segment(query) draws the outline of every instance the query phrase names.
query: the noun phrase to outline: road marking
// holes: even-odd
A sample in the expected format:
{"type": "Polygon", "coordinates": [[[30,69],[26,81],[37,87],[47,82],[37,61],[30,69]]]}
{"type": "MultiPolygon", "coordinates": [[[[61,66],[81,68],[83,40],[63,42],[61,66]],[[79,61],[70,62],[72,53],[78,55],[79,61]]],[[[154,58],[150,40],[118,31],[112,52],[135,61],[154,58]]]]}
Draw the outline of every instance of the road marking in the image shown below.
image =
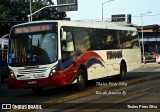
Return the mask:
{"type": "Polygon", "coordinates": [[[160,72],[160,68],[153,70],[155,72],[160,72]]]}
{"type": "MultiPolygon", "coordinates": [[[[67,96],[56,99],[51,100],[43,102],[42,102],[36,105],[43,105],[43,109],[47,108],[48,107],[49,107],[62,103],[74,100],[80,98],[95,94],[95,91],[102,91],[107,89],[108,90],[122,88],[117,86],[116,87],[114,86],[106,86],[102,87],[104,86],[98,87],[97,86],[95,87],[94,88],[90,90],[91,89],[84,91],[83,91],[77,94],[77,93],[72,94],[67,96]]],[[[140,83],[149,81],[154,80],[160,79],[160,75],[155,75],[157,76],[146,77],[142,77],[144,78],[137,79],[130,81],[126,82],[129,86],[140,83]]],[[[17,112],[17,110],[9,110],[11,111],[7,111],[10,112],[17,112]]],[[[25,112],[36,111],[34,110],[25,110],[25,112]]]]}
{"type": "MultiPolygon", "coordinates": [[[[58,104],[61,103],[67,102],[72,100],[88,96],[96,93],[94,92],[97,90],[99,90],[100,91],[108,89],[112,89],[121,88],[119,87],[110,87],[112,86],[108,87],[109,86],[105,87],[107,86],[103,87],[98,87],[94,88],[91,90],[89,90],[82,92],[78,94],[74,94],[61,98],[54,100],[52,100],[40,103],[43,105],[43,103],[46,104],[55,104],[56,105],[57,102],[58,104]]],[[[160,76],[151,76],[153,77],[148,77],[142,78],[137,80],[137,79],[133,81],[131,81],[125,82],[128,83],[129,86],[140,83],[145,82],[152,80],[160,79],[160,76]]],[[[48,106],[50,105],[46,106],[47,107],[53,106],[55,105],[52,105],[48,106]]],[[[143,91],[142,89],[141,91],[143,91]]]]}
{"type": "MultiPolygon", "coordinates": [[[[139,91],[137,91],[128,95],[127,95],[123,97],[117,97],[119,98],[115,97],[114,96],[114,100],[113,98],[109,100],[110,99],[103,99],[103,101],[104,103],[91,103],[90,105],[86,105],[86,107],[84,104],[82,109],[95,109],[93,110],[97,109],[97,112],[99,110],[106,109],[112,106],[125,102],[141,96],[143,96],[145,91],[147,91],[155,89],[159,89],[160,87],[159,85],[157,85],[155,86],[146,88],[139,91]],[[106,102],[110,102],[108,103],[106,103],[106,102]]],[[[78,112],[77,109],[76,112],[78,112]]],[[[79,111],[81,111],[80,109],[79,111]]]]}

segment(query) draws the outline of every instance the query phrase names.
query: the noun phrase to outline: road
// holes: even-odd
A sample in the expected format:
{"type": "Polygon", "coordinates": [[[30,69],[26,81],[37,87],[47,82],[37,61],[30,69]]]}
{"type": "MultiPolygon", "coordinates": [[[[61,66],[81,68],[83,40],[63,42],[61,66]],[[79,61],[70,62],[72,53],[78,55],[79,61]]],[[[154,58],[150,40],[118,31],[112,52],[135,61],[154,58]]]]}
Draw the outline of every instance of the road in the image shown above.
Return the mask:
{"type": "MultiPolygon", "coordinates": [[[[32,93],[34,92],[30,89],[10,90],[8,87],[7,82],[3,83],[0,87],[0,103],[3,104],[28,105],[33,104],[41,105],[43,109],[44,110],[37,110],[40,111],[46,111],[50,112],[55,111],[63,111],[63,109],[69,109],[64,111],[72,112],[77,111],[82,111],[81,109],[83,109],[83,111],[104,111],[115,112],[120,112],[123,108],[123,112],[128,112],[127,109],[129,109],[133,112],[138,110],[136,109],[146,112],[146,111],[151,112],[158,112],[160,108],[159,106],[160,100],[159,102],[160,96],[160,65],[156,63],[146,63],[148,64],[143,64],[142,67],[133,71],[128,73],[125,81],[117,82],[119,81],[114,81],[110,78],[101,79],[97,80],[89,81],[88,86],[84,91],[76,91],[73,85],[62,87],[54,87],[48,88],[43,92],[38,94],[32,93]]],[[[8,110],[12,112],[17,111],[15,110],[8,110]]]]}

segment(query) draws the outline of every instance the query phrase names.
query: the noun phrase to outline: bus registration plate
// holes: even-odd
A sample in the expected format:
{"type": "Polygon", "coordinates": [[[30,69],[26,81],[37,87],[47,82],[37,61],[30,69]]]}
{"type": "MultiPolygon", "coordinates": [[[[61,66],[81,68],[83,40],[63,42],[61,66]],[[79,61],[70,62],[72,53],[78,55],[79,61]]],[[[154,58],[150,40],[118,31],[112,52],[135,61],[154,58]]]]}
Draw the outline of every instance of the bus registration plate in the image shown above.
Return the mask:
{"type": "Polygon", "coordinates": [[[45,74],[41,73],[37,73],[39,74],[33,74],[33,77],[36,78],[45,77],[45,74]]]}
{"type": "Polygon", "coordinates": [[[37,84],[37,81],[31,81],[29,82],[27,83],[29,84],[37,84]]]}

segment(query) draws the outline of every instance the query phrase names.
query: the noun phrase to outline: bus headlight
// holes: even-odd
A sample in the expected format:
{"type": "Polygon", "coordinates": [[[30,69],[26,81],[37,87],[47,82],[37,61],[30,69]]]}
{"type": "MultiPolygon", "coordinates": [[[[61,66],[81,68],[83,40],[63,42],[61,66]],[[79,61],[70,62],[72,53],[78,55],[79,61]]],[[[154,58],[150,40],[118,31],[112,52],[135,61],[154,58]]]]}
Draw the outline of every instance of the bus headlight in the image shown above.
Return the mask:
{"type": "Polygon", "coordinates": [[[53,67],[52,68],[50,74],[50,76],[53,76],[56,72],[56,66],[55,66],[53,67]]]}
{"type": "Polygon", "coordinates": [[[10,76],[15,79],[16,79],[14,72],[11,70],[10,71],[10,76]]]}

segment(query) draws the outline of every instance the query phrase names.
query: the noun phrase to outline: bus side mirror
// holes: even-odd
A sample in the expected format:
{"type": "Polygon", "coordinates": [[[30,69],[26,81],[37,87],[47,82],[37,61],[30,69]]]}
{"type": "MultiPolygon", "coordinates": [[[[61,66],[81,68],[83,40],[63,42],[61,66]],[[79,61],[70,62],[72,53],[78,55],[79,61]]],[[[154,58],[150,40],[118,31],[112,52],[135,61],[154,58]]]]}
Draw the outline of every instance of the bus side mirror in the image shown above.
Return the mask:
{"type": "Polygon", "coordinates": [[[66,41],[66,32],[62,32],[62,41],[66,41]]]}
{"type": "Polygon", "coordinates": [[[64,46],[63,50],[67,47],[67,43],[66,40],[62,40],[61,42],[63,48],[64,46]]]}
{"type": "Polygon", "coordinates": [[[1,42],[1,48],[3,51],[4,47],[4,41],[2,37],[0,44],[1,42]]]}
{"type": "Polygon", "coordinates": [[[62,35],[61,41],[62,47],[66,47],[65,48],[67,47],[66,36],[66,31],[65,33],[63,30],[62,35]]]}
{"type": "Polygon", "coordinates": [[[4,43],[2,42],[1,47],[2,51],[4,48],[4,43]]]}
{"type": "Polygon", "coordinates": [[[1,41],[1,49],[4,49],[4,45],[6,45],[7,43],[8,46],[8,42],[6,43],[5,39],[4,38],[10,39],[9,38],[9,34],[6,34],[2,36],[1,41]]]}
{"type": "Polygon", "coordinates": [[[61,33],[61,41],[66,41],[66,33],[63,29],[62,27],[60,31],[61,33]]]}

